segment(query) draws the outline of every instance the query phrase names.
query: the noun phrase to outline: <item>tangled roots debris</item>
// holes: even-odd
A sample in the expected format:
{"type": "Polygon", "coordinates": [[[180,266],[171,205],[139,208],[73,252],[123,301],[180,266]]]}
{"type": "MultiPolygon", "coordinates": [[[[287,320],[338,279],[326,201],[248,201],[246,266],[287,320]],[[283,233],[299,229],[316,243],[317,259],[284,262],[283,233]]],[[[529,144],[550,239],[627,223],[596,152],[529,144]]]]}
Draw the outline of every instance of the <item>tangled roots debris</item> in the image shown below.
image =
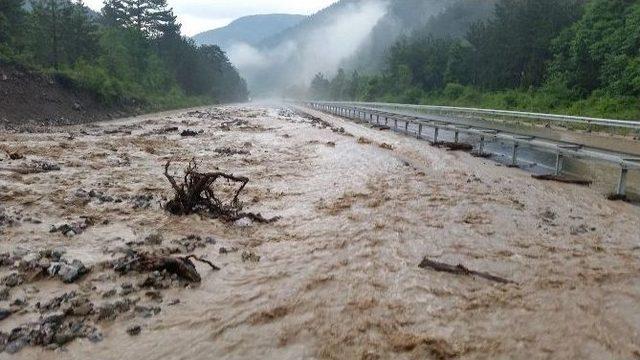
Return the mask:
{"type": "Polygon", "coordinates": [[[259,223],[269,223],[277,221],[279,217],[267,219],[258,213],[250,213],[242,212],[242,204],[239,200],[239,196],[249,182],[249,178],[218,172],[202,173],[198,171],[196,161],[192,160],[187,166],[182,183],[179,185],[175,178],[169,174],[170,160],[165,165],[165,174],[175,193],[174,198],[165,204],[165,209],[175,215],[188,215],[196,213],[204,213],[212,217],[231,222],[246,218],[259,223]],[[216,195],[216,186],[221,183],[217,180],[234,183],[238,186],[229,202],[225,202],[216,195]]]}

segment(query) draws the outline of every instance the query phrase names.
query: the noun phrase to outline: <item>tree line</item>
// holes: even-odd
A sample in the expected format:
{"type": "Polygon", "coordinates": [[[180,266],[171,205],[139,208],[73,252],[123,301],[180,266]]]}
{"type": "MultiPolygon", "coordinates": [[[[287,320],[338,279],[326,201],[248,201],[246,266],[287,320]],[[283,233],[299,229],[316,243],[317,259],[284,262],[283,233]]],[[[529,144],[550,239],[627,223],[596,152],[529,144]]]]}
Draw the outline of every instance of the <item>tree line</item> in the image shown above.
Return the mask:
{"type": "Polygon", "coordinates": [[[469,19],[474,11],[474,2],[461,1],[430,21],[426,28],[410,36],[401,38],[389,49],[384,68],[377,74],[347,73],[341,69],[331,80],[319,73],[313,80],[310,89],[311,96],[324,99],[359,100],[490,107],[542,111],[557,111],[575,114],[637,118],[640,114],[640,2],[625,0],[498,0],[490,17],[466,25],[466,32],[461,34],[455,19],[469,19]],[[433,24],[447,24],[451,31],[443,33],[443,27],[433,24]]]}
{"type": "Polygon", "coordinates": [[[150,103],[168,106],[177,105],[179,101],[220,102],[245,101],[248,95],[246,83],[229,61],[225,53],[216,46],[196,46],[192,40],[181,35],[181,26],[165,0],[105,0],[103,10],[99,14],[85,6],[82,1],[60,0],[32,0],[27,3],[22,0],[0,0],[0,61],[36,68],[53,74],[57,80],[65,85],[82,88],[91,91],[106,104],[150,103]]]}

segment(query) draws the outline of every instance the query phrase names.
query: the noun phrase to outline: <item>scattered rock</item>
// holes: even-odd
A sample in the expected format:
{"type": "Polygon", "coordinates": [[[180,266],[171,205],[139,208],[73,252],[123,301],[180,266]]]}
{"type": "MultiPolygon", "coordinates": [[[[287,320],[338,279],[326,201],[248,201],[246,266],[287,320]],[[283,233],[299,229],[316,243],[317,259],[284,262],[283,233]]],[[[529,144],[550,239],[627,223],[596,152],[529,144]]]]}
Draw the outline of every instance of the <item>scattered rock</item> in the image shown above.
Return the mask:
{"type": "Polygon", "coordinates": [[[135,312],[142,316],[144,318],[149,318],[154,316],[161,312],[161,308],[159,307],[135,306],[135,312]]]}
{"type": "Polygon", "coordinates": [[[82,105],[80,103],[76,102],[74,102],[73,107],[74,110],[79,111],[82,109],[82,105]]]}
{"type": "Polygon", "coordinates": [[[24,159],[24,155],[21,154],[17,152],[7,152],[8,155],[11,160],[19,160],[24,159]]]}
{"type": "Polygon", "coordinates": [[[61,170],[60,166],[54,163],[42,160],[32,160],[31,164],[31,168],[40,172],[60,171],[61,170]]]}
{"type": "Polygon", "coordinates": [[[357,142],[359,143],[357,144],[361,144],[365,145],[373,143],[372,142],[372,141],[364,137],[360,137],[357,142]]]}
{"type": "Polygon", "coordinates": [[[133,204],[133,208],[136,209],[146,209],[151,208],[154,198],[155,197],[151,194],[140,194],[135,196],[130,199],[133,204]]]}
{"type": "Polygon", "coordinates": [[[7,309],[0,309],[0,321],[1,321],[7,318],[12,315],[12,311],[11,311],[7,309]]]}
{"type": "Polygon", "coordinates": [[[225,248],[226,247],[222,247],[219,249],[219,253],[222,254],[227,254],[237,252],[240,250],[237,248],[233,247],[229,249],[225,248]]]}
{"type": "Polygon", "coordinates": [[[580,235],[595,231],[596,231],[596,227],[589,227],[585,224],[582,224],[578,226],[572,226],[570,229],[570,234],[573,235],[580,235]]]}
{"type": "Polygon", "coordinates": [[[57,276],[61,278],[64,283],[72,283],[74,282],[84,275],[89,272],[89,268],[88,270],[80,260],[74,260],[70,263],[64,262],[56,262],[52,263],[48,269],[49,276],[57,276]]]}
{"type": "Polygon", "coordinates": [[[163,236],[159,233],[154,233],[147,236],[144,241],[146,245],[161,245],[163,241],[163,236]]]}
{"type": "Polygon", "coordinates": [[[187,130],[183,130],[180,135],[183,137],[194,137],[198,135],[199,134],[197,131],[186,129],[187,130]]]}
{"type": "Polygon", "coordinates": [[[135,326],[130,327],[127,329],[127,333],[131,336],[136,336],[140,334],[142,329],[141,328],[139,325],[135,325],[135,326]]]}
{"type": "Polygon", "coordinates": [[[247,262],[247,261],[256,263],[260,261],[261,257],[255,254],[254,252],[250,251],[243,251],[241,255],[241,258],[243,262],[247,262]]]}
{"type": "Polygon", "coordinates": [[[6,301],[9,299],[10,291],[9,293],[9,288],[6,286],[0,286],[0,301],[6,301]]]}
{"type": "Polygon", "coordinates": [[[20,285],[25,282],[24,281],[24,277],[20,274],[16,272],[15,272],[8,275],[2,279],[2,284],[10,288],[20,285]]]}
{"type": "Polygon", "coordinates": [[[222,148],[218,148],[214,150],[214,152],[220,155],[226,156],[241,155],[248,155],[252,154],[250,152],[246,150],[234,149],[228,147],[224,147],[222,148]]]}
{"type": "Polygon", "coordinates": [[[65,224],[58,226],[52,226],[50,230],[51,233],[55,233],[59,232],[68,237],[72,237],[80,234],[84,232],[89,227],[94,225],[94,219],[86,217],[81,220],[74,222],[70,224],[65,224]]]}
{"type": "Polygon", "coordinates": [[[253,221],[251,219],[247,218],[243,218],[236,220],[234,223],[235,226],[240,227],[249,227],[253,225],[253,221]]]}

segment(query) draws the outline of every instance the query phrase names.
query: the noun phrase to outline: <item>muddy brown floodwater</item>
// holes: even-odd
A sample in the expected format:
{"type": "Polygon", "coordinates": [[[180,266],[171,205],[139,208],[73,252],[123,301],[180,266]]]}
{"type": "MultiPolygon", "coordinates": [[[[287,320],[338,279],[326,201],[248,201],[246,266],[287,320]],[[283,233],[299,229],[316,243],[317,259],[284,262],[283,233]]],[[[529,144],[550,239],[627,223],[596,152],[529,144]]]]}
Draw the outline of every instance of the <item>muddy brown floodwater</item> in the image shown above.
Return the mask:
{"type": "Polygon", "coordinates": [[[272,107],[221,107],[165,113],[80,127],[0,133],[0,146],[16,159],[0,156],[0,228],[1,278],[0,325],[3,359],[466,359],[640,359],[640,208],[621,202],[610,202],[590,188],[536,181],[524,172],[463,154],[430,147],[423,142],[310,111],[326,123],[272,107]],[[246,210],[282,219],[269,225],[244,221],[228,224],[199,215],[176,218],[160,207],[172,194],[162,170],[166,160],[173,159],[172,171],[177,175],[194,156],[201,162],[200,170],[221,170],[252,179],[242,197],[246,210]],[[196,254],[221,267],[219,272],[200,262],[195,263],[203,282],[188,285],[165,274],[117,273],[106,263],[133,251],[153,251],[168,248],[174,256],[196,254]],[[76,259],[89,269],[88,274],[64,284],[62,276],[24,276],[31,263],[46,269],[53,261],[72,266],[76,259]],[[457,265],[512,281],[506,284],[482,278],[418,268],[424,256],[435,262],[457,265]],[[70,326],[63,335],[59,328],[51,342],[19,332],[42,323],[52,324],[52,317],[70,326]],[[41,161],[61,170],[26,174],[17,171],[32,166],[52,170],[41,161]],[[187,129],[197,132],[196,136],[180,136],[187,129]]]}

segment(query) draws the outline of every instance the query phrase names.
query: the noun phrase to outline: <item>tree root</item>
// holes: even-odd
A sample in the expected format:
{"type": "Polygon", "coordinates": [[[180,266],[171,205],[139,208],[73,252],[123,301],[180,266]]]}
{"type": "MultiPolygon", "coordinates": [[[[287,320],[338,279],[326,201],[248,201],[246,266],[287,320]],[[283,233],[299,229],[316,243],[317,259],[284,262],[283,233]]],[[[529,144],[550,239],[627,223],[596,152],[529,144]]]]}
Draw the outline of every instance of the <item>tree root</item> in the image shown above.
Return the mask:
{"type": "Polygon", "coordinates": [[[205,213],[212,217],[231,222],[246,218],[259,223],[269,223],[277,221],[279,217],[268,219],[257,213],[242,213],[242,205],[239,200],[239,196],[249,182],[248,178],[220,172],[203,173],[197,172],[197,163],[193,159],[187,166],[182,184],[178,185],[176,179],[168,173],[171,161],[166,162],[164,173],[175,193],[175,198],[165,203],[165,209],[175,215],[188,215],[196,213],[205,213]],[[217,180],[225,180],[230,183],[239,184],[230,202],[225,203],[216,196],[214,188],[217,180]]]}
{"type": "Polygon", "coordinates": [[[425,257],[419,265],[420,268],[427,269],[431,269],[440,272],[444,272],[451,273],[456,275],[475,276],[488,280],[504,284],[513,284],[514,282],[510,280],[496,276],[492,275],[488,273],[471,270],[460,264],[456,266],[448,264],[436,262],[429,259],[425,257]]]}
{"type": "Polygon", "coordinates": [[[191,259],[207,264],[216,272],[221,269],[209,261],[205,259],[192,255],[184,257],[175,257],[161,256],[147,253],[133,252],[125,257],[114,261],[110,263],[114,270],[120,273],[125,274],[131,271],[135,271],[141,273],[148,273],[156,271],[162,272],[165,271],[170,274],[176,274],[179,278],[188,282],[195,283],[201,282],[201,276],[197,271],[194,264],[191,259]]]}

